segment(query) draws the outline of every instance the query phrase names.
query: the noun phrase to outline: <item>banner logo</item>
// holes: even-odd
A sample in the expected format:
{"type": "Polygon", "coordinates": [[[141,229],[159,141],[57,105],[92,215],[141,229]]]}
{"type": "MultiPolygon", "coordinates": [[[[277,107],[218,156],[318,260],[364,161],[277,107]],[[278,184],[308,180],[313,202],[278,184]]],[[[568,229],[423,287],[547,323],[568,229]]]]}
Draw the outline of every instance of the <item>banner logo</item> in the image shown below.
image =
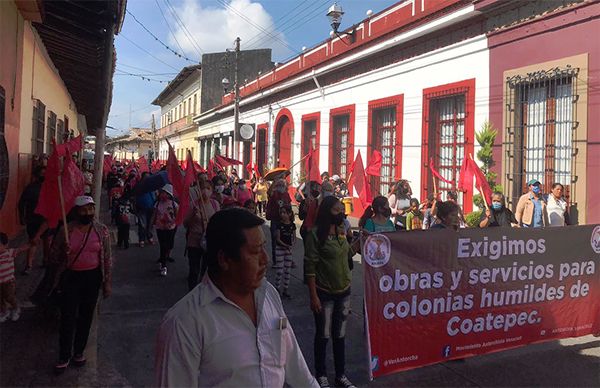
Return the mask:
{"type": "Polygon", "coordinates": [[[389,262],[391,254],[391,245],[390,241],[388,237],[382,234],[376,234],[368,237],[365,243],[364,253],[364,258],[367,263],[372,267],[377,268],[381,267],[385,265],[389,262]]]}
{"type": "Polygon", "coordinates": [[[594,252],[600,254],[600,226],[596,226],[593,230],[591,238],[591,245],[594,252]]]}

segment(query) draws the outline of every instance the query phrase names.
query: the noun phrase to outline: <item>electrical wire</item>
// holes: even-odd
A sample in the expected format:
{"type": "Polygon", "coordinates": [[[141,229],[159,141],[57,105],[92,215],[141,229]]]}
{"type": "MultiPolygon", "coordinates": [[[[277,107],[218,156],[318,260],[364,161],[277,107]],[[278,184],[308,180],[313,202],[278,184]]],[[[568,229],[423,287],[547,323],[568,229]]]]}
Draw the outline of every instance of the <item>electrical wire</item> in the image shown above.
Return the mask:
{"type": "Polygon", "coordinates": [[[125,76],[129,76],[141,78],[142,80],[160,83],[164,83],[168,84],[172,81],[166,80],[160,80],[153,78],[148,77],[140,74],[135,74],[121,71],[120,73],[115,73],[115,75],[120,76],[124,75],[125,76]]]}
{"type": "Polygon", "coordinates": [[[181,28],[187,38],[198,53],[200,58],[204,52],[202,49],[193,37],[193,36],[179,17],[176,10],[172,5],[169,0],[164,0],[164,1],[174,18],[181,28]]]}
{"type": "Polygon", "coordinates": [[[139,45],[135,42],[128,38],[123,34],[122,33],[118,35],[118,36],[126,40],[135,46],[139,49],[145,52],[145,53],[149,55],[156,60],[173,69],[174,70],[178,71],[180,70],[160,59],[150,52],[139,45]]]}
{"type": "Polygon", "coordinates": [[[181,52],[185,52],[185,51],[179,42],[177,38],[175,33],[171,27],[171,24],[167,19],[158,1],[159,0],[154,0],[160,12],[162,17],[174,40],[181,51],[181,52]]]}
{"type": "Polygon", "coordinates": [[[137,19],[135,15],[128,10],[125,11],[133,18],[135,22],[139,25],[150,35],[158,42],[168,50],[178,57],[193,63],[197,63],[200,61],[195,61],[189,58],[184,54],[182,54],[177,51],[173,49],[165,43],[160,39],[145,26],[142,22],[137,19]]]}

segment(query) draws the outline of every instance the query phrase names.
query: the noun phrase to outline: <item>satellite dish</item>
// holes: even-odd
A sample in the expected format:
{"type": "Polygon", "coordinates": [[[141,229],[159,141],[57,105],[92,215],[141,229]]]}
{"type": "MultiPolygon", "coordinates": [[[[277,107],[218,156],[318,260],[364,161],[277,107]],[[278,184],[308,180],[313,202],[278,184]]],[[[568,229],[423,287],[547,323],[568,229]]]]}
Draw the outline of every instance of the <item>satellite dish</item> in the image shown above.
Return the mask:
{"type": "Polygon", "coordinates": [[[239,129],[239,132],[242,139],[247,141],[253,139],[255,131],[254,126],[250,124],[242,124],[239,129]]]}

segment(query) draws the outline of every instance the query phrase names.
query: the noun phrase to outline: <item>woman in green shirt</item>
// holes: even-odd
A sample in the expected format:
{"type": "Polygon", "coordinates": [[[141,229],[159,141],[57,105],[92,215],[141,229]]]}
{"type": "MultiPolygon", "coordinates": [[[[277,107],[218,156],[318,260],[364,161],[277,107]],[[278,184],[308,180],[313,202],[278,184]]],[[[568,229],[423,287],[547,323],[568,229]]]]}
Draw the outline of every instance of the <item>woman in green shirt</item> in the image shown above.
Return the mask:
{"type": "Polygon", "coordinates": [[[326,350],[329,337],[333,337],[333,348],[336,377],[335,385],[345,387],[355,387],[345,375],[345,336],[347,319],[350,312],[350,296],[351,274],[348,262],[348,255],[352,249],[346,237],[344,229],[344,206],[335,196],[325,197],[319,208],[314,228],[307,234],[305,244],[305,264],[304,269],[306,281],[309,287],[311,306],[315,319],[316,330],[314,346],[316,377],[321,387],[329,387],[326,368],[326,350]]]}
{"type": "Polygon", "coordinates": [[[373,201],[371,206],[366,209],[359,221],[359,227],[363,230],[370,233],[392,232],[396,230],[394,224],[390,219],[391,213],[392,212],[387,198],[383,196],[378,196],[373,201]]]}

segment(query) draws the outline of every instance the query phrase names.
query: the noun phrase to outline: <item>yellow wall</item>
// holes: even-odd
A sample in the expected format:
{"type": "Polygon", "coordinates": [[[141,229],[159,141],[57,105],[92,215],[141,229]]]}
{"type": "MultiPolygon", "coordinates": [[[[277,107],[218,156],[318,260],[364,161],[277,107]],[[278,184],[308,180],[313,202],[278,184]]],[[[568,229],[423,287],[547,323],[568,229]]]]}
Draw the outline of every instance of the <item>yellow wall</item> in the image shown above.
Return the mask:
{"type": "MultiPolygon", "coordinates": [[[[21,122],[19,148],[19,152],[29,154],[32,149],[32,123],[33,107],[35,99],[39,99],[46,107],[45,118],[47,122],[49,111],[55,112],[57,119],[64,120],[64,116],[68,117],[69,125],[69,130],[73,130],[76,136],[78,135],[77,124],[77,109],[58,72],[47,53],[40,38],[30,22],[25,22],[24,28],[23,51],[23,73],[21,104],[21,122]]],[[[44,152],[48,154],[51,150],[46,149],[45,141],[44,152]]]]}
{"type": "MultiPolygon", "coordinates": [[[[181,149],[183,151],[179,151],[184,155],[180,159],[178,154],[178,159],[183,160],[187,159],[187,150],[190,150],[192,153],[193,159],[197,161],[198,159],[198,141],[194,139],[197,137],[197,128],[195,127],[183,133],[180,133],[179,137],[179,141],[177,145],[177,149],[181,149]]],[[[178,152],[176,149],[176,153],[178,152]]]]}

